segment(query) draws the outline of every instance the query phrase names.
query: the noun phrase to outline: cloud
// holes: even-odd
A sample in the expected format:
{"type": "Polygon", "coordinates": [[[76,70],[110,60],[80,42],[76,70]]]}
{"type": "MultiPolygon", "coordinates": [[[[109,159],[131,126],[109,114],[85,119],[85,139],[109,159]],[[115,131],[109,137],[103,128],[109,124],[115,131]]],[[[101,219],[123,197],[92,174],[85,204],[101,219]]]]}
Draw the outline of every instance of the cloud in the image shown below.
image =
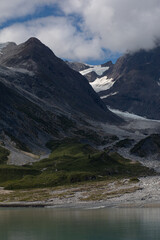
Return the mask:
{"type": "Polygon", "coordinates": [[[12,19],[23,17],[29,14],[33,14],[37,9],[38,8],[44,6],[52,6],[58,1],[56,0],[18,0],[11,0],[13,1],[7,0],[1,0],[0,3],[0,25],[6,21],[12,19]]]}
{"type": "Polygon", "coordinates": [[[34,14],[39,7],[58,5],[62,13],[63,11],[63,16],[52,16],[44,18],[35,19],[31,21],[27,21],[23,23],[17,23],[5,28],[0,31],[0,41],[14,41],[18,43],[22,42],[31,36],[36,36],[53,50],[58,56],[69,59],[85,61],[89,59],[104,59],[104,50],[109,49],[113,52],[118,52],[135,51],[141,48],[150,49],[155,46],[155,41],[160,38],[160,31],[159,27],[160,17],[160,0],[100,0],[30,0],[26,1],[22,0],[15,0],[11,1],[5,0],[1,0],[0,5],[0,23],[7,21],[7,20],[19,17],[27,16],[27,14],[34,14]]]}
{"type": "Polygon", "coordinates": [[[75,13],[80,15],[83,20],[83,28],[90,33],[92,37],[97,36],[100,40],[100,44],[102,48],[108,48],[113,51],[118,51],[123,52],[129,50],[133,51],[142,48],[150,49],[154,46],[156,38],[159,38],[160,34],[159,24],[160,20],[160,1],[156,0],[133,0],[91,0],[74,0],[74,4],[72,0],[68,0],[65,5],[62,4],[61,6],[66,14],[71,14],[75,13]]]}
{"type": "Polygon", "coordinates": [[[10,39],[18,44],[27,40],[30,36],[34,36],[38,38],[45,44],[53,50],[55,54],[62,58],[79,60],[98,59],[103,58],[103,52],[99,43],[99,39],[93,38],[95,39],[86,39],[83,32],[77,32],[77,30],[73,23],[73,19],[68,19],[64,17],[45,17],[47,18],[42,18],[35,20],[22,23],[15,24],[0,31],[0,42],[6,42],[10,40],[10,39]]]}

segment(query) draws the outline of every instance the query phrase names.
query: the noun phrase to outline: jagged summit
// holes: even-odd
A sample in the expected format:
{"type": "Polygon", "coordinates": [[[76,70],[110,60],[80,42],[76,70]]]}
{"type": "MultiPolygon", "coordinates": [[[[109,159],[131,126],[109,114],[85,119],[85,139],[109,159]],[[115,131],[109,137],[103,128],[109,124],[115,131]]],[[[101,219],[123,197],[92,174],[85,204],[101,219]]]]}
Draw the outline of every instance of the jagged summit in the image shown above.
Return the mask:
{"type": "MultiPolygon", "coordinates": [[[[160,61],[160,47],[158,44],[156,47],[150,50],[146,50],[142,49],[136,52],[128,53],[120,57],[114,65],[111,61],[104,64],[98,66],[100,71],[108,67],[106,71],[101,72],[101,75],[96,74],[96,66],[88,66],[82,71],[77,68],[80,73],[86,77],[94,89],[99,95],[106,105],[111,107],[113,109],[118,109],[122,111],[126,111],[132,113],[145,117],[160,120],[160,109],[159,105],[160,99],[160,69],[159,65],[160,61]]],[[[74,63],[67,63],[71,68],[75,67],[74,63]]]]}
{"type": "Polygon", "coordinates": [[[28,43],[34,44],[32,43],[38,44],[42,44],[42,43],[38,38],[34,37],[30,37],[25,43],[26,44],[30,44],[28,43]]]}
{"type": "MultiPolygon", "coordinates": [[[[19,45],[18,47],[19,51],[21,51],[25,49],[27,49],[27,51],[39,51],[39,53],[41,53],[45,51],[48,51],[48,53],[53,54],[52,50],[44,44],[38,39],[34,37],[29,38],[26,42],[25,42],[19,45]]],[[[26,52],[25,53],[26,55],[26,52]]]]}
{"type": "Polygon", "coordinates": [[[110,68],[107,71],[103,72],[101,76],[96,75],[93,68],[88,69],[81,72],[88,80],[94,89],[99,95],[106,105],[114,109],[118,109],[122,111],[126,111],[132,113],[145,117],[160,120],[160,109],[159,105],[160,99],[160,69],[159,65],[160,61],[160,46],[158,46],[153,49],[149,50],[140,50],[134,53],[128,53],[120,57],[114,65],[111,62],[101,65],[102,67],[107,66],[110,68]]]}
{"type": "Polygon", "coordinates": [[[159,46],[151,50],[141,50],[131,54],[127,54],[118,59],[111,72],[110,75],[114,80],[114,85],[107,91],[102,94],[109,97],[103,99],[107,105],[109,105],[113,108],[119,109],[125,111],[149,118],[156,119],[160,119],[160,109],[159,105],[160,99],[160,70],[159,66],[160,58],[160,48],[159,46]]]}
{"type": "Polygon", "coordinates": [[[37,66],[41,64],[45,65],[49,59],[53,58],[52,59],[52,62],[55,56],[53,52],[39,40],[36,38],[34,38],[32,37],[25,42],[19,45],[15,45],[10,49],[8,49],[8,45],[5,49],[5,51],[3,55],[1,56],[0,61],[0,65],[6,66],[9,67],[18,67],[27,68],[28,70],[32,70],[36,71],[37,67],[36,68],[36,64],[37,66]]]}

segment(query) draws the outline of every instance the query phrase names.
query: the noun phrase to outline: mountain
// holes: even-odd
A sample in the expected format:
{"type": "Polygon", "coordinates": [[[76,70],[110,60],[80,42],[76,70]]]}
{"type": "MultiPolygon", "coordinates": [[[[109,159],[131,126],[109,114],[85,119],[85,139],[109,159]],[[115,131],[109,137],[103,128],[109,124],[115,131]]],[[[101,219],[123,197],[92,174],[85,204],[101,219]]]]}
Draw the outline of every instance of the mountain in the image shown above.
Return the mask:
{"type": "Polygon", "coordinates": [[[111,73],[108,74],[108,77],[112,77],[114,79],[114,83],[112,87],[106,91],[100,93],[100,96],[108,95],[109,96],[103,99],[105,103],[113,108],[119,109],[123,111],[127,111],[142,116],[153,119],[160,119],[160,108],[159,104],[160,100],[160,70],[159,66],[160,58],[160,47],[156,47],[156,48],[149,51],[142,50],[138,52],[132,54],[128,54],[118,59],[111,73]]]}
{"type": "Polygon", "coordinates": [[[160,70],[159,66],[160,58],[160,48],[159,46],[151,50],[141,50],[137,52],[125,54],[124,56],[120,57],[114,65],[110,65],[108,69],[100,75],[92,82],[90,84],[99,95],[106,105],[114,109],[118,109],[122,111],[126,111],[132,113],[149,118],[154,119],[160,119],[160,70]]]}
{"type": "Polygon", "coordinates": [[[151,135],[143,139],[136,144],[130,151],[131,153],[140,157],[144,157],[156,155],[156,153],[159,160],[160,152],[160,135],[158,134],[151,134],[151,135]]]}
{"type": "Polygon", "coordinates": [[[89,68],[89,65],[84,63],[76,62],[72,62],[66,61],[66,64],[72,69],[79,72],[80,71],[82,71],[89,68]]]}
{"type": "Polygon", "coordinates": [[[98,78],[104,75],[105,75],[106,72],[111,68],[112,68],[113,64],[111,61],[109,61],[100,65],[90,65],[82,63],[74,62],[69,62],[67,61],[68,66],[76,71],[81,72],[79,73],[86,77],[89,82],[93,82],[98,78]]]}
{"type": "Polygon", "coordinates": [[[31,38],[27,41],[19,45],[12,43],[3,44],[0,50],[1,53],[0,58],[0,123],[1,134],[6,134],[17,140],[26,143],[31,149],[35,145],[44,145],[46,141],[54,137],[58,138],[66,136],[67,134],[72,135],[80,126],[86,129],[87,125],[86,120],[91,120],[103,122],[108,122],[118,124],[122,122],[122,120],[114,114],[110,112],[102,101],[89,84],[85,77],[73,70],[62,60],[55,56],[53,52],[36,38],[31,38]]]}
{"type": "Polygon", "coordinates": [[[79,70],[78,64],[73,62],[67,62],[68,65],[73,69],[77,71],[87,79],[92,87],[101,97],[103,100],[103,96],[105,99],[105,95],[101,95],[101,92],[103,92],[111,88],[115,81],[114,80],[112,77],[108,77],[109,75],[112,71],[114,67],[114,64],[110,61],[107,62],[100,65],[89,65],[81,63],[77,63],[79,64],[84,68],[83,70],[79,70]]]}

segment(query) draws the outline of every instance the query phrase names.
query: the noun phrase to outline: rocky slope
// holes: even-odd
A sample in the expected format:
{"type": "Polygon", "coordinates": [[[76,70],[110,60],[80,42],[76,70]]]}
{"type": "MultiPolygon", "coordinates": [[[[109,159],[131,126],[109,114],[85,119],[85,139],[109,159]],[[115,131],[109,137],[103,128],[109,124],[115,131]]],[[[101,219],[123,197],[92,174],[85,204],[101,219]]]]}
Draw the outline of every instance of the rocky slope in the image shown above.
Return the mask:
{"type": "Polygon", "coordinates": [[[159,106],[160,98],[160,71],[159,67],[160,53],[160,46],[152,50],[148,51],[142,50],[136,53],[132,54],[128,54],[122,57],[118,60],[109,76],[113,78],[115,82],[113,86],[108,90],[99,94],[102,95],[108,95],[108,97],[104,98],[105,103],[113,108],[119,109],[125,111],[126,111],[150,118],[155,119],[160,119],[160,110],[159,106]],[[114,96],[113,93],[117,93],[114,96]]]}
{"type": "MultiPolygon", "coordinates": [[[[98,76],[94,76],[92,80],[90,75],[95,74],[94,70],[84,75],[88,69],[79,72],[87,78],[91,85],[105,103],[112,108],[130,112],[138,115],[153,119],[160,119],[160,109],[159,105],[160,99],[160,70],[159,66],[160,56],[160,47],[158,46],[150,51],[141,50],[135,53],[129,53],[119,58],[115,64],[106,64],[109,68],[98,76]]],[[[101,65],[101,70],[103,69],[104,65],[101,65]]]]}
{"type": "Polygon", "coordinates": [[[75,130],[79,129],[80,126],[85,128],[87,119],[104,122],[121,123],[121,119],[109,111],[99,97],[90,86],[85,78],[75,71],[69,68],[67,64],[57,57],[54,54],[51,50],[35,38],[30,38],[27,42],[17,45],[13,43],[9,43],[1,47],[0,64],[0,115],[1,113],[0,124],[1,136],[6,134],[11,137],[19,140],[25,143],[31,148],[35,145],[44,145],[46,141],[54,137],[61,138],[69,134],[72,135],[75,130]]]}
{"type": "Polygon", "coordinates": [[[160,153],[160,135],[158,134],[151,134],[151,135],[143,139],[136,144],[130,151],[131,153],[140,157],[146,157],[151,156],[155,154],[157,154],[159,159],[160,153]]]}

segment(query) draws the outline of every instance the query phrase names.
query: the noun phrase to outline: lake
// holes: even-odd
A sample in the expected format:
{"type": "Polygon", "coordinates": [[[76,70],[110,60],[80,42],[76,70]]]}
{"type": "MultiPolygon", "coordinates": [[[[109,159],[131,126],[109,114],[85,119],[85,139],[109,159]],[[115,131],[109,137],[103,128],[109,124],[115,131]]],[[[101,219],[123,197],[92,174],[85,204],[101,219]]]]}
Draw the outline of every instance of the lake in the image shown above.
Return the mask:
{"type": "Polygon", "coordinates": [[[114,209],[116,208],[104,209],[85,210],[69,209],[56,209],[50,208],[46,209],[34,208],[27,209],[19,208],[12,209],[0,208],[0,240],[107,240],[160,240],[160,209],[155,208],[149,209],[114,209]]]}

